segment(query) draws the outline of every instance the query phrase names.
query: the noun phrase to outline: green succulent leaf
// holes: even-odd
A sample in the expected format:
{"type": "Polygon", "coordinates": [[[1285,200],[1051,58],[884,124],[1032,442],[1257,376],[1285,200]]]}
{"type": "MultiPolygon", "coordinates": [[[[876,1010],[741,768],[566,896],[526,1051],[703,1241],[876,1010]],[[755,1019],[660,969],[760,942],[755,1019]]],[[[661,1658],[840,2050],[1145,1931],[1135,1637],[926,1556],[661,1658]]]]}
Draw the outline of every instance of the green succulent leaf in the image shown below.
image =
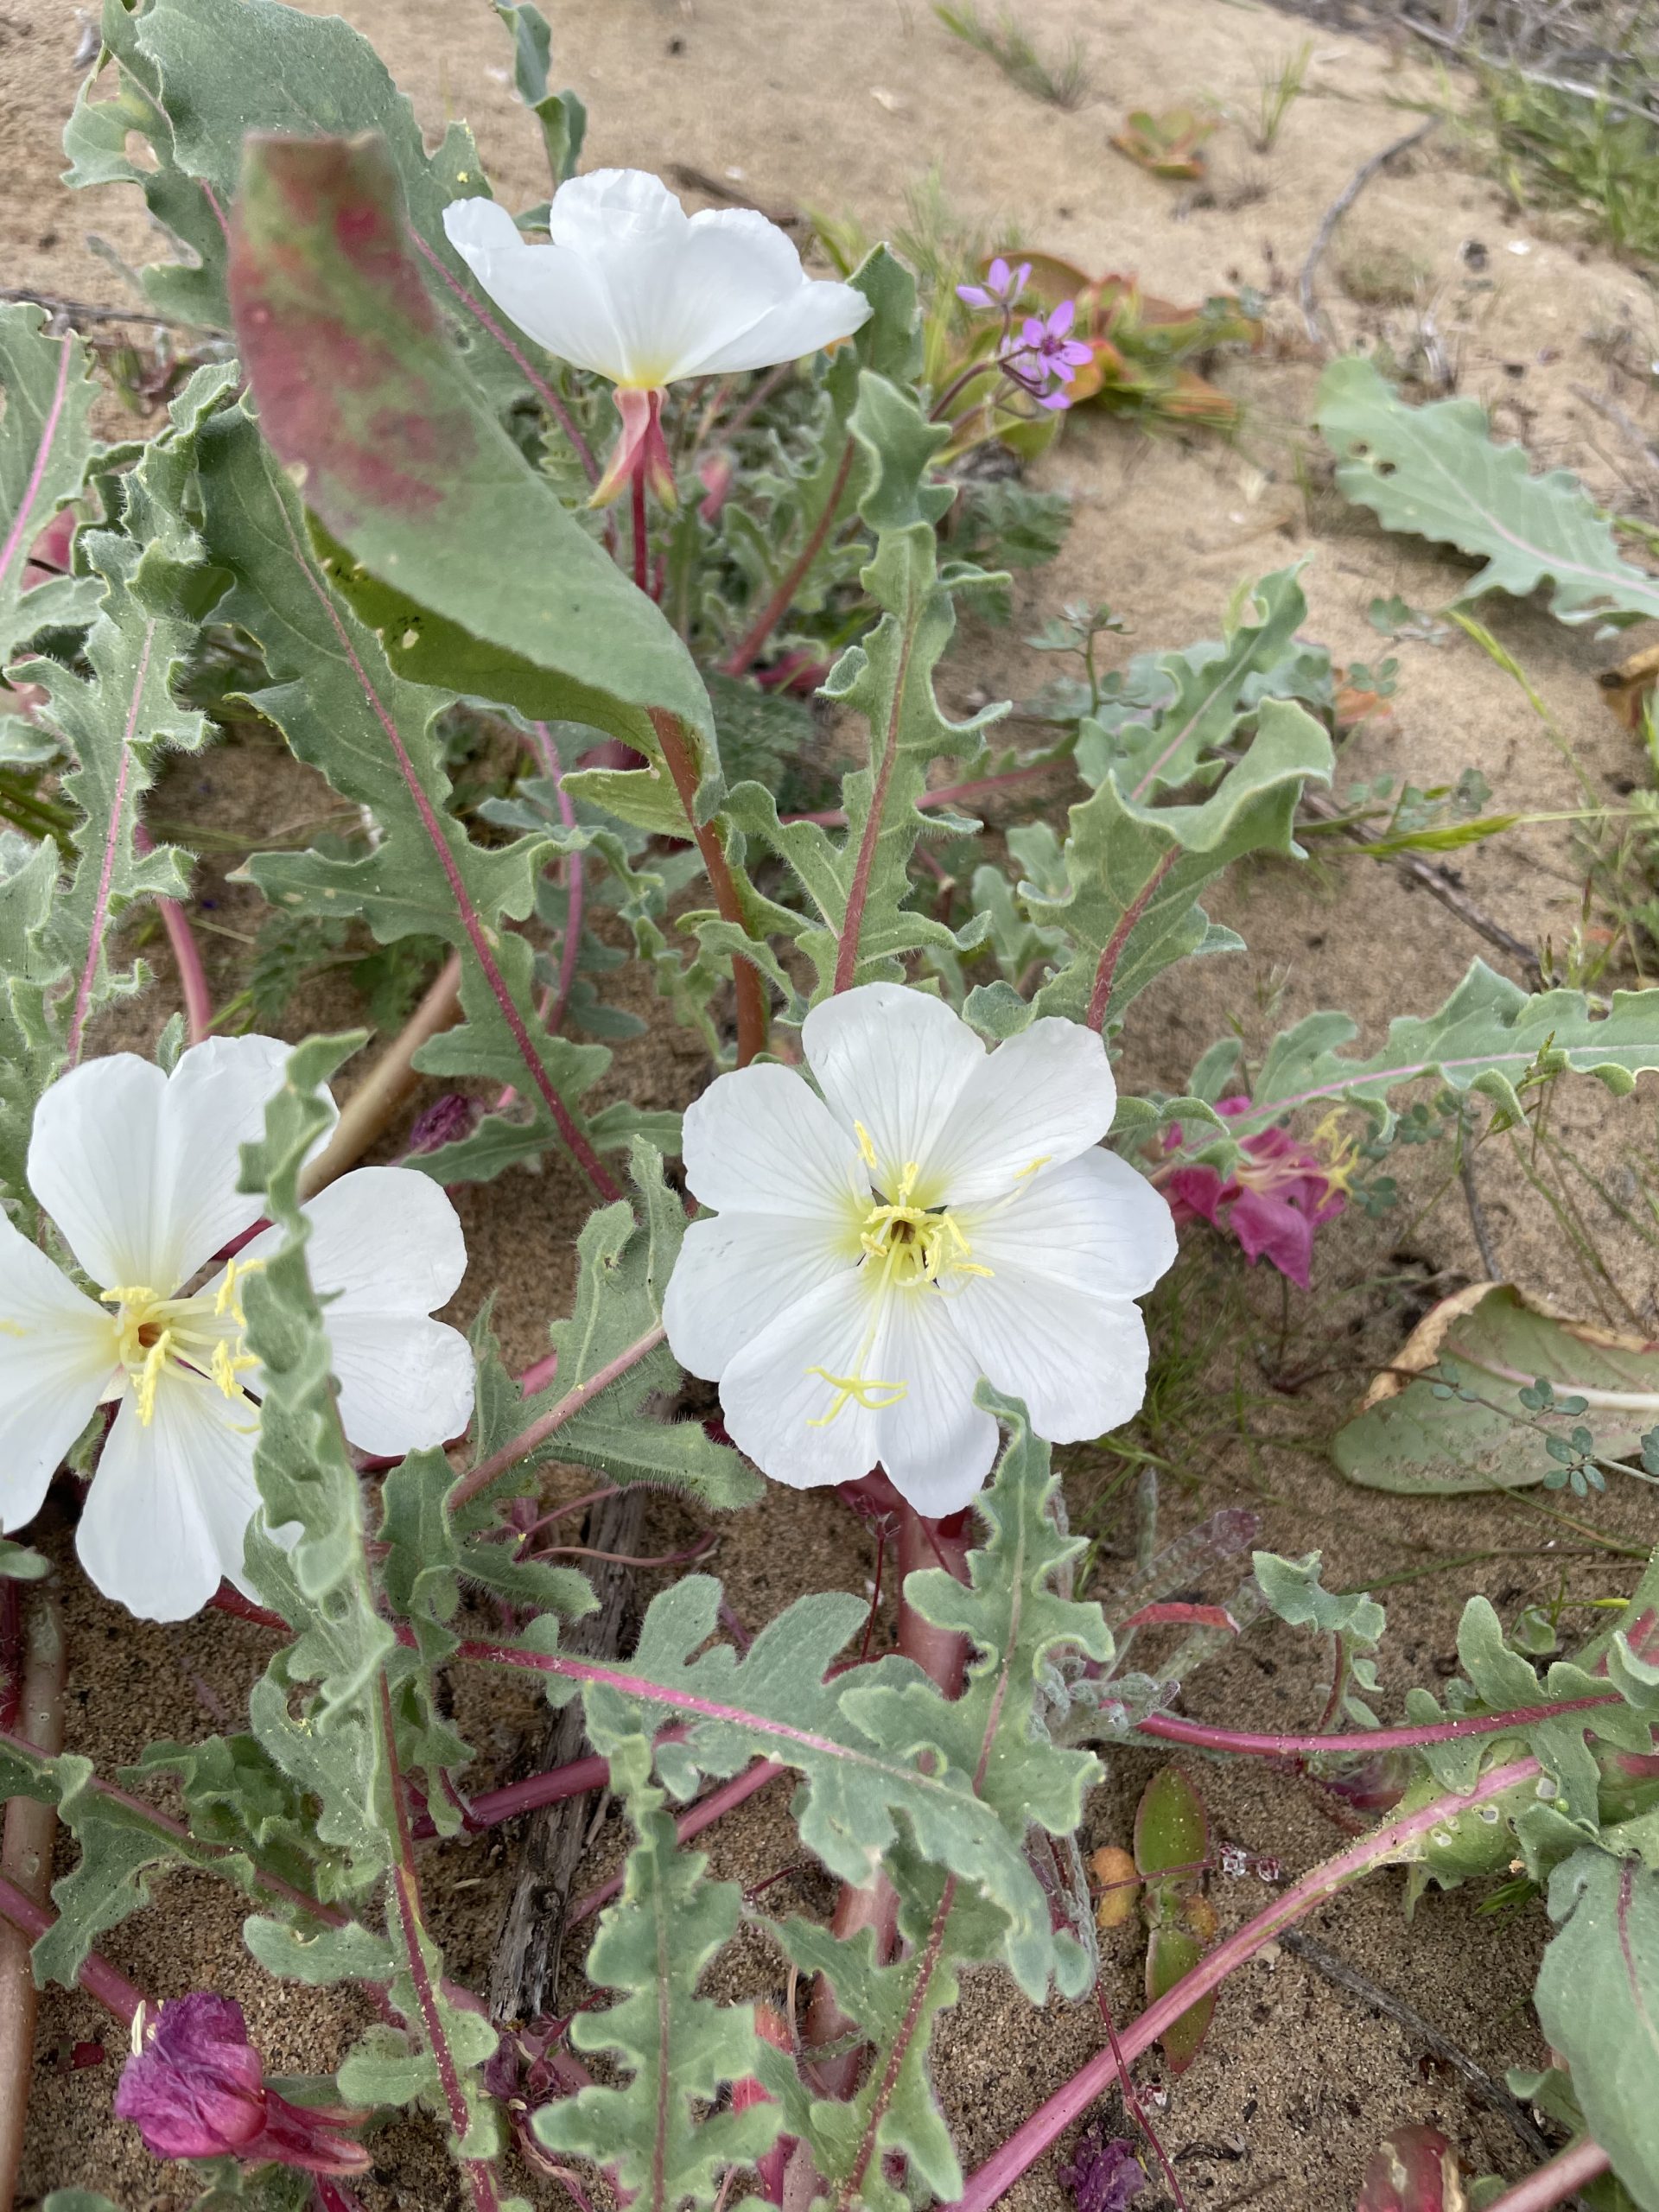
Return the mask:
{"type": "Polygon", "coordinates": [[[1492,442],[1487,415],[1476,401],[1457,397],[1413,409],[1403,403],[1369,359],[1351,356],[1331,363],[1321,381],[1316,420],[1338,460],[1337,481],[1347,498],[1372,509],[1384,526],[1452,544],[1484,564],[1459,598],[1468,601],[1497,588],[1522,598],[1547,582],[1551,612],[1566,622],[1659,617],[1659,581],[1622,559],[1611,529],[1578,478],[1563,469],[1534,476],[1523,446],[1492,442]]]}

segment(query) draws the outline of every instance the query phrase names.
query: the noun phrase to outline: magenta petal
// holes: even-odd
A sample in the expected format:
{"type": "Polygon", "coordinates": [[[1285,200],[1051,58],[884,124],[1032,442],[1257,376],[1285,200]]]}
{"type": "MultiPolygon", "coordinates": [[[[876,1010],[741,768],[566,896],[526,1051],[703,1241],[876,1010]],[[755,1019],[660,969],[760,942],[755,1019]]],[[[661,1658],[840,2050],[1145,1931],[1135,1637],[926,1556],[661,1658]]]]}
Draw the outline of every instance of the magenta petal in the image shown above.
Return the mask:
{"type": "Polygon", "coordinates": [[[1076,312],[1076,302],[1069,299],[1061,302],[1049,316],[1046,327],[1049,336],[1054,339],[1063,338],[1072,324],[1076,312]]]}
{"type": "Polygon", "coordinates": [[[1072,404],[1072,395],[1062,386],[1040,397],[1039,405],[1051,411],[1062,411],[1069,409],[1072,404]]]}
{"type": "Polygon", "coordinates": [[[1247,1189],[1241,1192],[1231,1211],[1228,1224],[1251,1264],[1265,1255],[1281,1274],[1304,1291],[1309,1289],[1314,1224],[1308,1216],[1282,1198],[1247,1189]]]}
{"type": "Polygon", "coordinates": [[[1046,327],[1040,318],[1032,317],[1027,319],[1022,327],[1021,336],[1025,348],[1035,353],[1041,354],[1047,332],[1046,327]]]}
{"type": "Polygon", "coordinates": [[[126,2060],[113,2102],[118,2116],[137,2124],[149,2151],[160,2158],[207,2158],[241,2151],[260,2133],[265,2123],[261,2060],[247,2042],[245,2018],[238,2004],[208,1993],[199,1993],[162,2004],[152,2024],[147,2022],[143,2048],[126,2060]]]}
{"type": "Polygon", "coordinates": [[[1230,1187],[1215,1167],[1198,1164],[1174,1171],[1161,1185],[1171,1204],[1185,1207],[1192,1217],[1205,1219],[1213,1226],[1219,1226],[1219,1211],[1230,1196],[1230,1187]]]}
{"type": "Polygon", "coordinates": [[[958,285],[956,289],[957,296],[963,303],[977,308],[988,309],[994,304],[990,294],[982,287],[969,285],[958,285]]]}
{"type": "Polygon", "coordinates": [[[1006,259],[1000,256],[994,258],[988,271],[987,283],[988,290],[1000,296],[1007,296],[1009,287],[1010,269],[1006,259]]]}

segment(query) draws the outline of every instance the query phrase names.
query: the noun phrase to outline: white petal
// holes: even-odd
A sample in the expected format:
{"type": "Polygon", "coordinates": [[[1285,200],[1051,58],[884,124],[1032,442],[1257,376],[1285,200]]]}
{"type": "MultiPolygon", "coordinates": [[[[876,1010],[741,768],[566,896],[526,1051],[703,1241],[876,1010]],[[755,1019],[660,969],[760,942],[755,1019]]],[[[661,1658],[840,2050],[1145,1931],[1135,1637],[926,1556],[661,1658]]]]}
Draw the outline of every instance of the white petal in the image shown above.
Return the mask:
{"type": "Polygon", "coordinates": [[[918,1513],[933,1519],[958,1510],[977,1493],[992,1465],[999,1438],[995,1417],[972,1402],[980,1372],[979,1360],[950,1325],[949,1300],[933,1290],[918,1288],[891,1295],[880,1354],[883,1375],[906,1382],[906,1396],[876,1417],[880,1461],[895,1487],[918,1513]]]}
{"type": "Polygon", "coordinates": [[[66,1452],[91,1419],[116,1366],[116,1319],[111,1311],[85,1297],[49,1259],[0,1212],[0,1526],[13,1531],[34,1516],[66,1452]]]}
{"type": "Polygon", "coordinates": [[[558,188],[550,209],[550,233],[554,242],[599,257],[619,243],[632,238],[683,243],[691,226],[677,199],[659,178],[648,171],[602,168],[568,180],[558,188]]]}
{"type": "Polygon", "coordinates": [[[449,203],[443,218],[447,234],[489,296],[518,327],[548,351],[575,365],[620,383],[628,378],[626,352],[599,270],[582,255],[566,247],[526,242],[505,212],[493,202],[475,198],[449,203]]]}
{"type": "Polygon", "coordinates": [[[698,254],[705,253],[704,239],[718,239],[721,261],[710,276],[724,279],[724,299],[734,306],[739,300],[753,301],[757,310],[741,327],[683,356],[677,373],[683,376],[738,372],[801,358],[856,331],[869,318],[871,302],[849,284],[807,278],[795,246],[781,229],[753,209],[705,212],[691,218],[690,228],[698,254]]]}
{"type": "Polygon", "coordinates": [[[873,982],[821,1001],[807,1016],[801,1033],[807,1059],[831,1109],[849,1129],[861,1123],[874,1146],[877,1180],[891,1196],[909,1165],[921,1172],[912,1194],[912,1202],[925,1206],[938,1204],[941,1196],[931,1163],[937,1140],[965,1084],[985,1059],[985,1048],[975,1033],[940,1000],[901,986],[873,982]]]}
{"type": "Polygon", "coordinates": [[[996,1389],[1024,1400],[1037,1434],[1061,1444],[1092,1439],[1128,1421],[1143,1402],[1148,1354],[1144,1322],[1138,1308],[1128,1301],[1093,1297],[1046,1276],[1005,1263],[992,1279],[974,1279],[948,1302],[950,1320],[996,1389]]]}
{"type": "Polygon", "coordinates": [[[1148,1180],[1121,1156],[1097,1147],[1064,1165],[1032,1177],[1004,1204],[959,1209],[956,1217],[971,1248],[972,1261],[1000,1274],[1008,1266],[1024,1269],[1084,1293],[1114,1299],[1135,1299],[1149,1290],[1175,1261],[1178,1240],[1169,1205],[1148,1180]]]}
{"type": "Polygon", "coordinates": [[[1039,1020],[988,1053],[964,1084],[928,1156],[927,1166],[951,1206],[1001,1196],[1038,1160],[1058,1166],[1099,1142],[1109,1128],[1116,1107],[1116,1090],[1103,1041],[1096,1033],[1076,1022],[1052,1016],[1039,1020]]]}
{"type": "Polygon", "coordinates": [[[868,1270],[849,1270],[791,1306],[731,1361],[720,1379],[720,1397],[726,1427],[734,1441],[767,1476],[794,1488],[810,1488],[857,1479],[873,1469],[880,1455],[876,1413],[852,1402],[821,1427],[835,1402],[836,1389],[811,1369],[874,1382],[882,1377],[880,1344],[869,1342],[875,1311],[868,1270]]]}
{"type": "Polygon", "coordinates": [[[461,1332],[444,1324],[404,1313],[393,1314],[348,1310],[343,1305],[325,1310],[333,1371],[340,1386],[340,1417],[348,1440],[364,1452],[390,1457],[437,1446],[465,1433],[473,1411],[475,1368],[471,1348],[461,1332]]]}
{"type": "Polygon", "coordinates": [[[160,1147],[159,1124],[167,1079],[160,1069],[132,1054],[120,1053],[84,1063],[47,1089],[35,1109],[26,1167],[29,1185],[99,1288],[145,1284],[162,1297],[172,1294],[181,1278],[169,1272],[176,1246],[156,1210],[156,1164],[160,1147]]]}
{"type": "Polygon", "coordinates": [[[246,1527],[259,1502],[251,1469],[257,1421],[246,1400],[228,1401],[213,1386],[168,1376],[156,1390],[153,1421],[143,1425],[130,1400],[124,1403],[105,1444],[79,1522],[76,1551],[95,1586],[141,1618],[160,1620],[184,1619],[201,1610],[225,1576],[241,1580],[246,1527]]]}
{"type": "MultiPolygon", "coordinates": [[[[459,1215],[442,1188],[419,1170],[378,1166],[353,1171],[324,1189],[303,1209],[312,1228],[306,1252],[313,1285],[325,1301],[324,1316],[345,1431],[353,1445],[379,1456],[442,1444],[465,1431],[472,1412],[475,1368],[470,1347],[457,1330],[423,1318],[451,1299],[467,1271],[467,1251],[459,1215]]],[[[252,1240],[238,1257],[239,1268],[270,1257],[284,1240],[275,1228],[252,1240]]],[[[257,1369],[244,1376],[249,1389],[259,1389],[257,1369]]]]}
{"type": "Polygon", "coordinates": [[[688,1109],[683,1118],[682,1151],[689,1187],[702,1203],[716,1210],[816,1217],[855,1230],[870,1207],[869,1180],[853,1136],[837,1122],[800,1073],[770,1063],[722,1075],[688,1109]]]}
{"type": "Polygon", "coordinates": [[[855,1231],[817,1217],[729,1211],[689,1227],[664,1300],[663,1312],[670,1347],[680,1365],[692,1374],[717,1382],[732,1359],[769,1326],[785,1307],[855,1266],[861,1255],[855,1231]]]}
{"type": "Polygon", "coordinates": [[[237,1192],[240,1146],[263,1135],[265,1104],[281,1086],[289,1048],[274,1039],[246,1036],[211,1039],[183,1052],[171,1077],[132,1054],[118,1054],[85,1063],[48,1089],[36,1109],[27,1167],[31,1187],[99,1287],[143,1286],[168,1297],[216,1250],[259,1218],[259,1198],[237,1192]]]}

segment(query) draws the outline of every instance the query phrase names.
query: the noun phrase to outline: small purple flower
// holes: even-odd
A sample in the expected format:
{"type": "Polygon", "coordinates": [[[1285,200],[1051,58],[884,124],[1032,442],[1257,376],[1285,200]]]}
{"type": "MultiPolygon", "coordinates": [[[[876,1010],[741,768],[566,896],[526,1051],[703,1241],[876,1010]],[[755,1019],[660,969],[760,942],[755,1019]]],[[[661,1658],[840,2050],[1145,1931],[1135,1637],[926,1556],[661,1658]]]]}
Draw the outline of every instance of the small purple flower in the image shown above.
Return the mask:
{"type": "Polygon", "coordinates": [[[443,1146],[460,1141],[470,1135],[483,1116],[482,1102],[457,1093],[443,1093],[421,1113],[410,1131],[407,1146],[408,1157],[433,1152],[443,1146]]]}
{"type": "Polygon", "coordinates": [[[1085,2126],[1077,2143],[1071,2163],[1059,2170],[1058,2179],[1080,2212],[1128,2212],[1147,2186],[1147,2174],[1135,2153],[1132,2140],[1110,2136],[1103,2121],[1096,2118],[1085,2126]]]}
{"type": "Polygon", "coordinates": [[[992,261],[983,285],[957,285],[957,296],[965,305],[982,309],[1003,308],[1012,305],[1022,293],[1031,276],[1031,264],[1021,264],[1014,270],[1005,257],[999,256],[992,261]]]}
{"type": "Polygon", "coordinates": [[[1076,302],[1068,299],[1059,303],[1046,318],[1030,317],[1022,324],[1019,344],[1004,360],[1005,369],[1046,407],[1054,410],[1068,407],[1071,401],[1065,389],[1073,380],[1077,369],[1092,360],[1092,349],[1086,342],[1069,337],[1076,315],[1076,302]]]}
{"type": "Polygon", "coordinates": [[[235,2002],[208,1993],[197,1993],[141,2011],[135,2024],[136,2048],[125,2063],[114,2099],[115,2113],[137,2126],[147,2146],[159,2158],[205,2158],[231,2155],[250,2164],[275,2161],[321,2174],[359,2173],[369,2168],[369,2154],[347,2135],[367,2114],[294,2107],[264,2084],[261,2055],[249,2044],[243,2010],[235,2002]]]}

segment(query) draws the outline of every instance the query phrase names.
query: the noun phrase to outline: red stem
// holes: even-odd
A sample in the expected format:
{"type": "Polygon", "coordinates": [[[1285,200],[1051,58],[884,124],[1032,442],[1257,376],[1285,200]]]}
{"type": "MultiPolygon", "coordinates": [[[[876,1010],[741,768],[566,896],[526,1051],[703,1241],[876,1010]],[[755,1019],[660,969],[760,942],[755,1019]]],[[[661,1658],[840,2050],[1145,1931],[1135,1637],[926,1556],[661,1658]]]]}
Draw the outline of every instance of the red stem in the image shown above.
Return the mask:
{"type": "Polygon", "coordinates": [[[636,587],[645,595],[650,596],[645,476],[643,448],[632,473],[631,496],[632,550],[633,578],[636,587]]]}
{"type": "MultiPolygon", "coordinates": [[[[0,1928],[0,2212],[11,2212],[22,2157],[33,2068],[39,1997],[27,1942],[21,1930],[0,1928]]],[[[49,1586],[30,1594],[27,1638],[17,1653],[19,1693],[6,1721],[42,1755],[54,1758],[64,1750],[67,1658],[61,1611],[49,1586]]],[[[43,1908],[51,1892],[56,1804],[22,1795],[5,1805],[0,1874],[43,1908]]]]}
{"type": "MultiPolygon", "coordinates": [[[[1384,1827],[1313,1870],[1223,1942],[1132,2023],[1118,2039],[1125,2064],[1149,2049],[1178,2018],[1279,1934],[1362,1875],[1403,1853],[1435,1827],[1539,1775],[1539,1761],[1527,1755],[1481,1776],[1469,1794],[1446,1793],[1430,1804],[1384,1827]]],[[[1096,2056],[1032,2115],[988,2161],[972,2175],[951,2212],[987,2212],[1115,2080],[1119,2060],[1110,2048],[1096,2056]]]]}
{"type": "MultiPolygon", "coordinates": [[[[185,910],[180,903],[169,898],[158,898],[155,903],[169,943],[182,995],[189,1040],[192,1045],[204,1041],[212,1033],[215,1012],[200,954],[185,910]]],[[[154,841],[141,822],[134,824],[134,845],[142,855],[155,850],[154,841]]]]}
{"type": "Polygon", "coordinates": [[[759,617],[724,664],[724,673],[734,677],[744,675],[756,659],[777,623],[788,613],[801,583],[818,556],[836,521],[856,454],[856,443],[849,433],[823,509],[796,560],[791,563],[759,617]]]}
{"type": "Polygon", "coordinates": [[[1544,2212],[1563,2202],[1584,2185],[1610,2170],[1609,2156],[1592,2140],[1587,2139],[1569,2146],[1490,2205],[1488,2212],[1544,2212]]]}
{"type": "Polygon", "coordinates": [[[397,1758],[394,1722],[389,1686],[383,1670],[378,1681],[383,1751],[386,1762],[397,1853],[391,1870],[392,1886],[405,1957],[416,1994],[424,2039],[435,2063],[454,2138],[457,2161],[467,2183],[476,2212],[499,2212],[494,2180],[488,2162],[461,2155],[460,2146],[470,2131],[471,2117],[460,2073],[443,2025],[439,1994],[427,1969],[420,1893],[415,1866],[404,1788],[397,1758]]]}
{"type": "MultiPolygon", "coordinates": [[[[721,838],[711,824],[698,824],[696,814],[697,779],[679,718],[664,709],[651,709],[650,718],[694,840],[702,858],[720,916],[748,935],[748,926],[721,838]]],[[[737,1066],[747,1066],[766,1046],[768,1023],[760,969],[747,960],[736,957],[732,965],[736,1002],[737,1066]]]]}
{"type": "Polygon", "coordinates": [[[573,1418],[664,1340],[664,1330],[659,1324],[583,1382],[567,1393],[550,1409],[459,1482],[448,1497],[449,1510],[456,1511],[573,1418]]]}
{"type": "Polygon", "coordinates": [[[1290,1758],[1323,1752],[1372,1752],[1510,1732],[1569,1713],[1624,1702],[1617,1692],[1611,1692],[1495,1713],[1462,1717],[1444,1722],[1333,1734],[1274,1734],[1231,1731],[1158,1713],[1135,1724],[1136,1732],[1215,1751],[1290,1758]]]}
{"type": "MultiPolygon", "coordinates": [[[[676,1821],[677,1842],[683,1846],[786,1770],[774,1762],[760,1758],[737,1776],[702,1799],[676,1821]]],[[[567,1925],[576,1925],[597,1912],[622,1890],[624,1877],[620,1873],[579,1899],[568,1915],[567,1925]]]]}
{"type": "MultiPolygon", "coordinates": [[[[924,792],[914,801],[918,810],[936,810],[992,794],[1048,776],[1070,766],[1065,760],[1058,760],[1027,764],[1016,769],[953,785],[944,786],[924,792]]],[[[832,809],[783,817],[785,823],[810,822],[829,828],[845,828],[849,820],[844,810],[832,809]]]]}
{"type": "Polygon", "coordinates": [[[598,1158],[550,1079],[499,967],[435,808],[420,781],[395,721],[375,690],[325,583],[316,575],[296,535],[285,505],[278,505],[293,555],[307,583],[318,600],[371,709],[381,727],[409,794],[441,868],[471,948],[500,1014],[564,1143],[601,1197],[613,1202],[622,1194],[598,1158]]]}
{"type": "Polygon", "coordinates": [[[69,374],[78,341],[67,332],[57,342],[60,351],[60,365],[54,394],[46,416],[22,497],[0,551],[0,582],[3,580],[26,537],[33,538],[33,510],[48,466],[66,397],[69,374]]]}
{"type": "Polygon", "coordinates": [[[1177,844],[1166,854],[1131,905],[1125,910],[1102,953],[1085,1020],[1088,1027],[1097,1032],[1102,1030],[1109,1007],[1111,988],[1118,961],[1131,933],[1161,882],[1179,857],[1182,849],[1177,844]]]}
{"type": "MultiPolygon", "coordinates": [[[[130,2026],[147,2000],[143,1993],[101,1955],[93,1953],[82,1963],[76,1978],[81,1987],[130,2026]]],[[[15,1884],[0,1876],[0,1915],[35,1942],[54,1926],[57,1916],[32,1899],[15,1884]]]]}

